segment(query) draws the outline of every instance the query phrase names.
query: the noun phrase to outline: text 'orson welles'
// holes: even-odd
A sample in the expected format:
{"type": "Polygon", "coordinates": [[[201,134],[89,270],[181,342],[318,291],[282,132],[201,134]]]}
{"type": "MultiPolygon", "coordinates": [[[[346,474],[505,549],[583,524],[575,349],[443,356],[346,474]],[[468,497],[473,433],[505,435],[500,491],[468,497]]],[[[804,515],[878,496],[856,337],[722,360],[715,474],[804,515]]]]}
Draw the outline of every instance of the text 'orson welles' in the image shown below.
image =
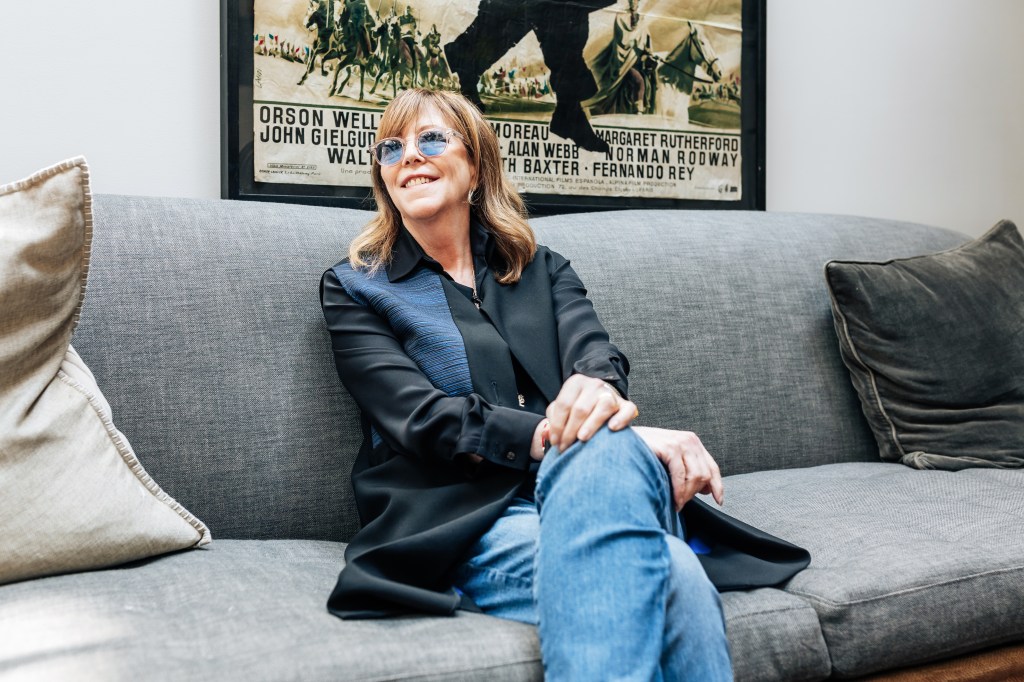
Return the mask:
{"type": "Polygon", "coordinates": [[[258,141],[302,146],[307,145],[327,147],[328,160],[334,163],[362,164],[370,162],[366,149],[375,140],[375,132],[381,116],[376,112],[339,110],[326,110],[319,108],[270,105],[263,105],[258,108],[258,122],[263,127],[257,128],[258,141]]]}

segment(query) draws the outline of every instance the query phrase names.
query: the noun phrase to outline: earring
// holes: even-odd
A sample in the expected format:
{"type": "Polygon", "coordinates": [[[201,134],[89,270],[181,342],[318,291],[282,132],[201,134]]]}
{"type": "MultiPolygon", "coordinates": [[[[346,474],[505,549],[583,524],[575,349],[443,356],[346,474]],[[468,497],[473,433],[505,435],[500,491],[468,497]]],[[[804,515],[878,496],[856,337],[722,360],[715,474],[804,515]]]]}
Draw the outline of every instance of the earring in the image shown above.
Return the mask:
{"type": "Polygon", "coordinates": [[[468,193],[467,196],[467,203],[471,205],[475,204],[474,203],[473,197],[475,189],[476,188],[471,188],[468,193]]]}

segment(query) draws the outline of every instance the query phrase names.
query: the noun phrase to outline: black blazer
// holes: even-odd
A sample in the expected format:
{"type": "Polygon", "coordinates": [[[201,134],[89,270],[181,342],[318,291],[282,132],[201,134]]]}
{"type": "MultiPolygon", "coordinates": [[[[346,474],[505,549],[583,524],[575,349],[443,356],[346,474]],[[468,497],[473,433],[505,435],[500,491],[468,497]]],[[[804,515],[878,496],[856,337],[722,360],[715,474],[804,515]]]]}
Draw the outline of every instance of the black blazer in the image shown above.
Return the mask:
{"type": "MultiPolygon", "coordinates": [[[[627,396],[628,360],[609,340],[576,273],[562,256],[541,246],[516,285],[499,285],[492,273],[503,265],[487,229],[474,221],[471,237],[476,267],[479,311],[403,229],[388,265],[372,275],[343,261],[326,272],[321,280],[321,301],[340,378],[361,409],[364,439],[351,476],[362,527],[345,550],[346,564],[328,601],[328,611],[345,618],[374,617],[413,612],[444,614],[475,606],[454,590],[449,576],[475,542],[499,517],[536,468],[529,456],[532,434],[543,415],[523,409],[514,366],[517,362],[545,404],[555,398],[564,380],[575,372],[604,379],[627,396]],[[481,455],[485,461],[475,466],[465,455],[481,455]]],[[[688,533],[699,536],[712,551],[699,557],[719,589],[737,589],[779,584],[808,564],[807,552],[743,524],[696,499],[683,512],[688,533]]]]}

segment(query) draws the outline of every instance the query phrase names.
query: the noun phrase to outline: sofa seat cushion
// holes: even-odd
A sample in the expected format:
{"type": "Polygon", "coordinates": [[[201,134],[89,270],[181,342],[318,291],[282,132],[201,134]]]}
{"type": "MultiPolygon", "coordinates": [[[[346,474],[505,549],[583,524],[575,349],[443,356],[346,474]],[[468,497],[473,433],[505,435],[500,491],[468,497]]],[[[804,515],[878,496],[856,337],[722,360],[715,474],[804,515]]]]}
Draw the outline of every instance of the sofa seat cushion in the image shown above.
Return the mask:
{"type": "Polygon", "coordinates": [[[744,682],[755,682],[819,680],[829,677],[831,668],[829,655],[821,632],[817,614],[812,606],[800,597],[774,588],[765,588],[751,591],[734,591],[721,594],[735,679],[744,682]]]}
{"type": "MultiPolygon", "coordinates": [[[[343,621],[327,613],[325,600],[343,562],[344,544],[309,540],[219,540],[203,549],[177,553],[105,570],[43,578],[5,586],[0,606],[0,679],[110,681],[148,679],[286,680],[541,680],[543,676],[535,627],[463,611],[453,618],[413,617],[384,620],[343,621]]],[[[803,599],[772,589],[722,595],[738,680],[819,680],[829,675],[828,660],[814,611],[803,599]]]]}
{"type": "Polygon", "coordinates": [[[113,681],[154,679],[179,680],[469,680],[540,680],[541,669],[534,627],[467,612],[445,619],[417,617],[374,621],[343,621],[327,613],[325,602],[343,559],[344,544],[321,541],[218,540],[207,548],[129,564],[121,568],[33,580],[6,586],[0,604],[0,679],[113,681]]]}
{"type": "Polygon", "coordinates": [[[889,463],[842,463],[809,468],[752,473],[726,478],[726,512],[807,548],[813,557],[810,566],[791,580],[785,590],[806,599],[817,610],[835,676],[848,677],[935,660],[1024,638],[1024,472],[1012,470],[921,471],[889,463]]]}

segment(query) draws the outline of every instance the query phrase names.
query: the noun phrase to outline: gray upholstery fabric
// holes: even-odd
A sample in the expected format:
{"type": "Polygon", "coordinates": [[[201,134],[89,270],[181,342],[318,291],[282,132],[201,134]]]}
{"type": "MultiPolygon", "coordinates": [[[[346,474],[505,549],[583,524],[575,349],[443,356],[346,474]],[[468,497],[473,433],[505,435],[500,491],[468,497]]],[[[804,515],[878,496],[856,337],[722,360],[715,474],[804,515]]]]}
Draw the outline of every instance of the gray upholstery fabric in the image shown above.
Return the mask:
{"type": "Polygon", "coordinates": [[[283,538],[348,539],[358,526],[349,486],[349,471],[361,438],[355,408],[338,381],[319,304],[318,286],[321,273],[343,256],[348,243],[368,217],[362,212],[262,203],[103,196],[96,197],[92,269],[80,325],[73,342],[103,386],[117,387],[107,394],[115,418],[155,480],[208,525],[216,538],[283,538]]]}
{"type": "Polygon", "coordinates": [[[207,548],[142,562],[123,568],[42,579],[5,586],[0,604],[0,679],[51,681],[222,680],[315,682],[321,680],[541,680],[542,672],[534,627],[465,612],[448,619],[416,618],[370,621],[343,621],[327,613],[324,601],[342,560],[342,544],[313,541],[216,541],[207,548]]]}
{"type": "Polygon", "coordinates": [[[756,472],[727,479],[725,511],[809,549],[813,563],[789,582],[786,590],[809,601],[818,613],[836,676],[857,676],[893,667],[911,665],[1024,638],[1024,471],[975,469],[956,472],[915,470],[896,463],[850,463],[804,469],[756,472]]]}
{"type": "Polygon", "coordinates": [[[726,621],[735,679],[744,682],[756,682],[818,680],[829,677],[831,665],[816,613],[809,603],[801,598],[776,589],[760,589],[747,592],[728,592],[721,595],[726,621]]]}
{"type": "Polygon", "coordinates": [[[1002,221],[984,235],[954,250],[885,262],[832,261],[825,268],[842,355],[884,459],[919,468],[952,470],[984,466],[1006,468],[1024,468],[1024,240],[1012,222],[1002,221]]]}
{"type": "Polygon", "coordinates": [[[832,258],[880,258],[916,254],[950,247],[966,240],[962,235],[909,224],[852,217],[771,213],[674,211],[626,212],[547,217],[533,222],[540,240],[569,258],[589,290],[612,337],[631,361],[630,391],[641,412],[640,424],[691,429],[699,434],[726,474],[845,461],[878,461],[877,446],[859,411],[859,403],[839,353],[821,267],[832,258]]]}

